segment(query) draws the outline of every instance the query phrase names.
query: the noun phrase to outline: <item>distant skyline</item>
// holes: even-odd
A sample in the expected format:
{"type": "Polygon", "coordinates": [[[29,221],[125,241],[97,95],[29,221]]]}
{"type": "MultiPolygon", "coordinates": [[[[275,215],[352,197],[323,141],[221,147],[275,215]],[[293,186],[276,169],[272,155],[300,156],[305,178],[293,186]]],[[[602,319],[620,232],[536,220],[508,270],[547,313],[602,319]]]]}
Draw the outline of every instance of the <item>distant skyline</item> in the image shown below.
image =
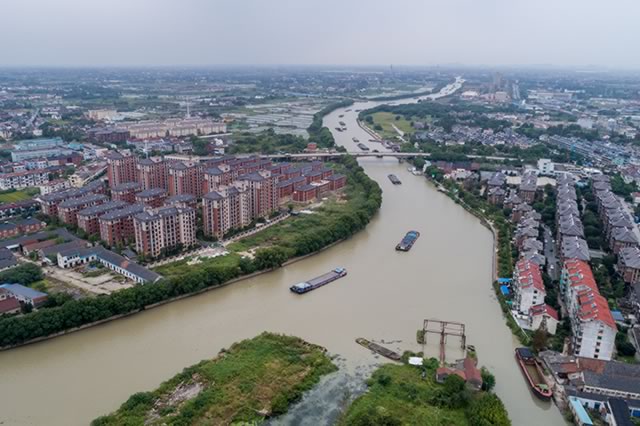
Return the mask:
{"type": "Polygon", "coordinates": [[[545,65],[575,68],[595,66],[610,69],[640,69],[640,56],[636,54],[640,33],[640,0],[534,0],[267,0],[4,0],[1,7],[2,13],[0,66],[185,66],[234,65],[407,65],[528,66],[545,65]]]}

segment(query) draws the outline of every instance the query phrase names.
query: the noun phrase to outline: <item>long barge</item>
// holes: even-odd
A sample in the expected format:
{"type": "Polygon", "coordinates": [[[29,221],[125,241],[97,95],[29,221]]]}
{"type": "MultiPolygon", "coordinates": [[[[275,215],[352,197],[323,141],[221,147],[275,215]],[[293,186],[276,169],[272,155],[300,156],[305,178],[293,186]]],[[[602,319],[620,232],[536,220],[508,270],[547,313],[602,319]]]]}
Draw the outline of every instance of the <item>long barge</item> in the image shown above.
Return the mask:
{"type": "Polygon", "coordinates": [[[401,355],[393,351],[375,343],[363,338],[357,338],[356,341],[357,343],[370,350],[394,361],[398,361],[401,359],[401,355]]]}
{"type": "Polygon", "coordinates": [[[544,378],[543,370],[540,362],[531,351],[531,350],[525,347],[516,348],[515,353],[516,359],[527,381],[529,386],[535,395],[540,399],[546,401],[550,400],[552,393],[544,378]]]}
{"type": "Polygon", "coordinates": [[[395,175],[393,174],[389,174],[388,177],[391,182],[395,185],[401,184],[402,183],[399,178],[395,175]]]}
{"type": "Polygon", "coordinates": [[[346,269],[340,267],[334,269],[329,272],[305,282],[298,283],[290,287],[291,291],[298,294],[303,294],[316,289],[329,283],[334,281],[347,275],[346,269]]]}
{"type": "Polygon", "coordinates": [[[420,235],[421,234],[417,231],[411,230],[413,231],[409,231],[396,247],[396,250],[401,251],[405,251],[405,252],[410,250],[420,235]]]}

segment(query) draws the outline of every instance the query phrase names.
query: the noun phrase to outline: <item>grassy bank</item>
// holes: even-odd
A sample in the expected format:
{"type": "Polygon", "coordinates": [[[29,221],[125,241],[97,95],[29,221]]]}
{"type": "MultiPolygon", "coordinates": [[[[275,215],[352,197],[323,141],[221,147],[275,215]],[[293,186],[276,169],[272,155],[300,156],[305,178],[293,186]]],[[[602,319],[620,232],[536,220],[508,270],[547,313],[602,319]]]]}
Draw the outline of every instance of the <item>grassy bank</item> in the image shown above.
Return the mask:
{"type": "Polygon", "coordinates": [[[477,426],[484,425],[505,426],[510,424],[507,412],[499,398],[491,392],[472,392],[466,389],[463,381],[457,376],[450,376],[443,385],[435,382],[435,371],[438,364],[437,360],[433,359],[423,368],[407,365],[386,364],[375,371],[368,383],[368,392],[355,400],[345,413],[339,423],[340,426],[396,425],[406,425],[477,426]]]}
{"type": "Polygon", "coordinates": [[[36,188],[30,188],[22,190],[8,190],[0,192],[0,203],[11,203],[26,200],[31,198],[39,193],[39,190],[36,188]]]}
{"type": "Polygon", "coordinates": [[[172,425],[205,424],[225,425],[230,424],[257,424],[267,418],[286,412],[289,406],[317,383],[321,376],[337,370],[322,348],[307,343],[299,338],[266,333],[257,337],[237,343],[214,359],[206,360],[187,368],[151,392],[143,392],[132,395],[116,412],[93,421],[92,426],[123,425],[172,425]]]}

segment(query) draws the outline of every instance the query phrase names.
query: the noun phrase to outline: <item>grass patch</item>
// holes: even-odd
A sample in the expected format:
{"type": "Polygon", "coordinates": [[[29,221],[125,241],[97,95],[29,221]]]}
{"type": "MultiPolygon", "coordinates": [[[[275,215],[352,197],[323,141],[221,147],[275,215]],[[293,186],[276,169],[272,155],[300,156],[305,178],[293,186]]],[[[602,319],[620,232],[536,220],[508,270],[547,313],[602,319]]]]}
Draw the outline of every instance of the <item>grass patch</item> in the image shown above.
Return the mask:
{"type": "Polygon", "coordinates": [[[115,413],[93,420],[93,426],[119,425],[176,425],[199,424],[218,425],[239,424],[258,424],[266,418],[286,412],[290,404],[296,401],[319,381],[320,377],[337,370],[323,349],[295,337],[264,333],[257,337],[237,343],[213,360],[206,360],[187,368],[151,392],[134,393],[115,413]]]}
{"type": "Polygon", "coordinates": [[[187,263],[194,258],[190,258],[170,263],[153,268],[154,271],[166,277],[177,277],[184,276],[195,268],[214,267],[219,267],[223,268],[232,267],[238,267],[240,262],[240,256],[234,253],[230,253],[230,254],[213,258],[203,258],[200,264],[190,265],[187,263]]]}
{"type": "Polygon", "coordinates": [[[447,379],[443,385],[435,382],[435,370],[438,364],[436,359],[423,368],[407,365],[386,364],[375,371],[368,383],[368,391],[353,402],[339,422],[339,426],[392,425],[440,425],[444,426],[489,425],[510,425],[505,408],[495,394],[484,392],[474,392],[464,389],[464,385],[458,377],[447,379]],[[482,423],[490,417],[492,422],[482,423]],[[492,414],[487,417],[487,412],[492,414]]]}
{"type": "Polygon", "coordinates": [[[372,114],[373,122],[372,128],[378,125],[382,127],[382,130],[376,130],[383,138],[391,139],[399,135],[398,134],[392,125],[394,125],[406,134],[405,140],[414,132],[410,122],[400,115],[400,119],[396,120],[396,115],[389,112],[377,112],[372,114]]]}
{"type": "Polygon", "coordinates": [[[0,203],[11,203],[20,201],[30,199],[40,191],[36,191],[34,192],[33,188],[31,189],[20,190],[12,191],[8,191],[0,193],[0,203]]]}

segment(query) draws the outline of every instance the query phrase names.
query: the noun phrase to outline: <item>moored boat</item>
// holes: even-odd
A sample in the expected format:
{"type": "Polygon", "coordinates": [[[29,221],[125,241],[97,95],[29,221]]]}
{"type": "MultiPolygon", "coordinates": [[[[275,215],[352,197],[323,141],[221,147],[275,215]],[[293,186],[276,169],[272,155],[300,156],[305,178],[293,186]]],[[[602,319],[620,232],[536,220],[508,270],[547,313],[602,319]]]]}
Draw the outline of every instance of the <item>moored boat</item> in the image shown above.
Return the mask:
{"type": "Polygon", "coordinates": [[[329,283],[334,281],[347,275],[347,269],[339,267],[334,269],[331,271],[320,276],[314,278],[308,281],[302,282],[294,285],[290,287],[291,291],[298,294],[303,294],[316,289],[329,283]]]}
{"type": "Polygon", "coordinates": [[[401,355],[393,351],[375,343],[363,338],[357,338],[356,342],[364,347],[369,349],[378,354],[395,361],[399,361],[401,359],[401,355]]]}
{"type": "Polygon", "coordinates": [[[544,374],[540,362],[531,351],[531,350],[525,347],[516,348],[515,353],[516,359],[533,393],[539,398],[546,401],[550,400],[552,393],[544,378],[544,374]]]}
{"type": "Polygon", "coordinates": [[[412,247],[413,245],[420,235],[421,234],[417,231],[412,230],[408,232],[398,245],[396,246],[396,250],[401,251],[409,251],[412,247]]]}

